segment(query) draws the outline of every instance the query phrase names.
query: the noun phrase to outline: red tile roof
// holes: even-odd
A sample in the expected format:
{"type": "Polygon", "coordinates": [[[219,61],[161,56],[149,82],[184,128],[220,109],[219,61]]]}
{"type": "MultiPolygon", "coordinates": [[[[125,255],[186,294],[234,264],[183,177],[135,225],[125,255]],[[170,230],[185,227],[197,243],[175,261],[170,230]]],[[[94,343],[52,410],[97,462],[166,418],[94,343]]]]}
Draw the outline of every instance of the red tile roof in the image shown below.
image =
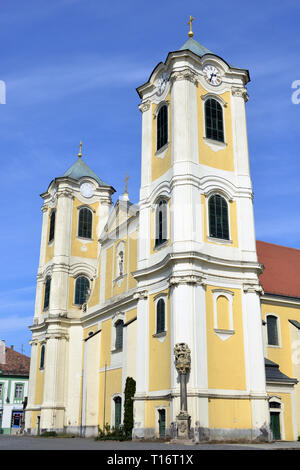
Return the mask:
{"type": "Polygon", "coordinates": [[[30,361],[30,357],[24,355],[14,350],[13,348],[5,347],[5,363],[0,363],[0,370],[2,373],[2,375],[10,375],[25,376],[29,376],[30,361]]]}
{"type": "Polygon", "coordinates": [[[300,298],[300,250],[283,246],[260,241],[257,241],[256,244],[258,259],[260,263],[264,265],[264,271],[260,276],[260,282],[265,293],[267,293],[300,298]]]}

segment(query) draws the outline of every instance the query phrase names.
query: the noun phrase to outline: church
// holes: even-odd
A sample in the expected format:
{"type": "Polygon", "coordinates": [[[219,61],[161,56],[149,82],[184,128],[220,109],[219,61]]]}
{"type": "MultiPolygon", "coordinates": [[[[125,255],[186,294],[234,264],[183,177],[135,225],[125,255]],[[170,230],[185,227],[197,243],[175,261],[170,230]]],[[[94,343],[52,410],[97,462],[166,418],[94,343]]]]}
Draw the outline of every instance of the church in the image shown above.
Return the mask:
{"type": "Polygon", "coordinates": [[[34,435],[44,431],[54,431],[93,437],[108,424],[112,429],[122,426],[124,417],[124,391],[127,377],[133,378],[137,386],[133,398],[133,439],[175,438],[183,429],[182,414],[188,417],[188,437],[197,442],[205,440],[243,441],[297,440],[300,433],[300,357],[299,352],[300,308],[300,250],[255,240],[252,185],[250,176],[246,121],[247,85],[250,80],[249,71],[229,64],[193,38],[191,17],[187,41],[154,68],[148,81],[137,88],[142,125],[140,197],[138,203],[131,203],[127,188],[114,205],[111,199],[116,190],[92,171],[80,144],[78,158],[63,175],[54,177],[43,194],[41,242],[32,333],[28,404],[26,409],[25,430],[34,435]],[[178,367],[176,352],[188,351],[183,367],[178,367]]]}

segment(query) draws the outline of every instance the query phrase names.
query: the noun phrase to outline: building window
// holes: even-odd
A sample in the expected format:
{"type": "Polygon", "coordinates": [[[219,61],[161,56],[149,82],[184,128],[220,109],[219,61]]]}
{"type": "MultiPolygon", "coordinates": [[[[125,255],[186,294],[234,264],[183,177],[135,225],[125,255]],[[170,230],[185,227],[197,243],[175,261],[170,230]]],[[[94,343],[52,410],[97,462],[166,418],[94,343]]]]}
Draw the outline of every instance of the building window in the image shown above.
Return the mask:
{"type": "Polygon", "coordinates": [[[116,397],[114,398],[115,408],[115,428],[119,428],[121,424],[121,419],[122,405],[122,401],[121,397],[116,397]]]}
{"type": "Polygon", "coordinates": [[[156,333],[161,333],[165,331],[165,303],[164,299],[159,299],[156,305],[156,333]]]}
{"type": "Polygon", "coordinates": [[[157,150],[158,150],[164,146],[168,141],[168,110],[167,105],[163,105],[160,109],[157,116],[157,150]]]}
{"type": "Polygon", "coordinates": [[[14,399],[17,400],[22,400],[23,398],[23,384],[16,384],[15,386],[15,390],[14,399]]]}
{"type": "Polygon", "coordinates": [[[229,240],[229,231],[228,210],[228,206],[226,200],[222,196],[218,195],[214,195],[209,198],[209,236],[215,238],[229,240]]]}
{"type": "Polygon", "coordinates": [[[90,283],[88,279],[83,276],[81,276],[76,279],[75,286],[75,305],[82,305],[86,302],[89,288],[90,287],[90,283]]]}
{"type": "Polygon", "coordinates": [[[88,238],[92,238],[92,212],[90,209],[86,208],[81,208],[79,211],[78,237],[88,238]]]}
{"type": "Polygon", "coordinates": [[[40,363],[40,369],[44,369],[45,357],[45,344],[42,344],[41,346],[40,363]]]}
{"type": "Polygon", "coordinates": [[[120,320],[116,322],[115,327],[115,350],[122,349],[123,345],[123,322],[124,321],[120,320]]]}
{"type": "Polygon", "coordinates": [[[279,345],[278,336],[277,317],[272,315],[268,315],[267,318],[267,328],[268,344],[271,345],[279,345]]]}
{"type": "Polygon", "coordinates": [[[50,217],[50,221],[49,238],[49,242],[53,241],[54,240],[55,226],[55,221],[56,213],[54,209],[51,213],[50,217]]]}
{"type": "Polygon", "coordinates": [[[47,277],[45,285],[44,300],[44,304],[43,309],[45,310],[49,308],[50,296],[51,278],[49,277],[47,277]]]}
{"type": "Polygon", "coordinates": [[[156,235],[155,246],[158,246],[167,241],[168,237],[167,236],[167,207],[168,203],[166,199],[162,199],[158,202],[156,210],[156,235]]]}
{"type": "Polygon", "coordinates": [[[224,142],[224,136],[223,115],[223,111],[221,105],[216,100],[212,98],[208,98],[205,102],[205,118],[206,134],[206,138],[212,139],[217,141],[224,142]]]}

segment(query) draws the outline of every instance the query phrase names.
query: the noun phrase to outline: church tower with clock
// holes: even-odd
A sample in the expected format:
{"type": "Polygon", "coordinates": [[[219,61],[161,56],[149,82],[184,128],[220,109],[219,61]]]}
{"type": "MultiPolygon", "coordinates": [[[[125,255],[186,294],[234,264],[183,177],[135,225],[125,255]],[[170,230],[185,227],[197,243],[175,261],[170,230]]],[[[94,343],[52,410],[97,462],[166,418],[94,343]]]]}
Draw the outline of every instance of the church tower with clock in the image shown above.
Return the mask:
{"type": "MultiPolygon", "coordinates": [[[[264,342],[261,307],[262,290],[259,279],[263,269],[257,258],[254,224],[252,183],[250,176],[245,107],[248,97],[246,87],[250,79],[248,70],[235,67],[196,41],[190,28],[189,39],[154,68],[148,81],[137,88],[142,123],[141,182],[139,203],[133,205],[126,190],[113,207],[111,197],[115,190],[99,178],[82,160],[81,149],[78,159],[62,177],[54,179],[44,194],[42,238],[32,342],[30,388],[26,417],[26,428],[34,434],[41,430],[56,430],[88,436],[97,434],[99,429],[123,425],[126,381],[130,376],[135,382],[132,438],[176,437],[187,424],[189,436],[202,440],[268,440],[270,436],[270,420],[264,356],[264,342]]],[[[292,380],[287,377],[286,385],[291,393],[292,380]]]]}

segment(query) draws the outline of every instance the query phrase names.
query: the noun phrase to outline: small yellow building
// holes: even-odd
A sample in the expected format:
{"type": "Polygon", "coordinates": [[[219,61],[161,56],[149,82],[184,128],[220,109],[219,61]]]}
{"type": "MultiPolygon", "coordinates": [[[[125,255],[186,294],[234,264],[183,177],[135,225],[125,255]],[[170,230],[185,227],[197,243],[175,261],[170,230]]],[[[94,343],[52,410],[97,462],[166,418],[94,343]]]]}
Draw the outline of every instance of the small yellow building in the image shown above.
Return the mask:
{"type": "MultiPolygon", "coordinates": [[[[140,201],[135,205],[130,202],[127,188],[114,206],[111,199],[115,189],[104,182],[87,166],[80,150],[78,158],[65,174],[53,179],[43,195],[43,217],[35,312],[32,327],[32,345],[28,403],[25,427],[32,435],[44,430],[74,433],[86,436],[97,435],[99,428],[122,426],[123,420],[125,382],[129,376],[135,380],[133,439],[177,436],[177,417],[181,411],[180,382],[174,359],[174,346],[183,343],[190,349],[191,366],[186,376],[187,392],[187,411],[190,417],[190,437],[196,440],[232,440],[267,441],[272,439],[297,440],[300,429],[299,361],[300,289],[280,289],[283,272],[290,273],[290,266],[281,269],[284,248],[256,241],[253,214],[253,195],[249,167],[245,105],[248,99],[246,86],[250,79],[248,71],[231,65],[190,37],[180,49],[169,53],[165,61],[158,64],[147,82],[136,89],[141,100],[142,136],[140,201]],[[274,256],[278,256],[275,272],[272,266],[274,256]]],[[[300,256],[298,250],[293,250],[295,259],[300,256]]]]}

